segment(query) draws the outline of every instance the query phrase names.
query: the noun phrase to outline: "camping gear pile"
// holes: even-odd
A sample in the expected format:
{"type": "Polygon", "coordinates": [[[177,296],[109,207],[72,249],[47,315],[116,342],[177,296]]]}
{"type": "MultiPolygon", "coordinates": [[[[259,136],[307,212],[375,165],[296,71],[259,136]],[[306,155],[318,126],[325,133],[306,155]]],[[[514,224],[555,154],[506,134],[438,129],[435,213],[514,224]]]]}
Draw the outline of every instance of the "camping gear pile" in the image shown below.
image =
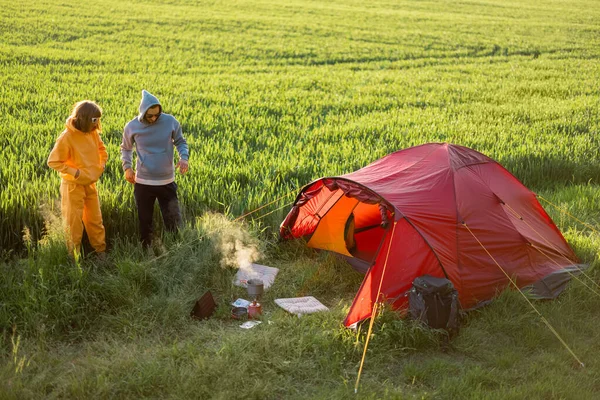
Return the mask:
{"type": "Polygon", "coordinates": [[[262,314],[262,306],[258,301],[262,295],[264,288],[263,281],[259,279],[252,279],[247,281],[247,289],[249,297],[253,299],[252,303],[248,305],[248,317],[252,319],[257,318],[262,314]]]}
{"type": "MultiPolygon", "coordinates": [[[[261,317],[263,312],[262,305],[259,301],[265,291],[273,284],[279,269],[258,264],[251,263],[240,267],[233,281],[236,286],[245,287],[247,291],[250,301],[240,298],[231,304],[233,308],[231,314],[233,319],[256,319],[261,317]]],[[[275,299],[274,302],[283,309],[298,316],[306,314],[330,310],[312,296],[297,298],[275,299]]]]}

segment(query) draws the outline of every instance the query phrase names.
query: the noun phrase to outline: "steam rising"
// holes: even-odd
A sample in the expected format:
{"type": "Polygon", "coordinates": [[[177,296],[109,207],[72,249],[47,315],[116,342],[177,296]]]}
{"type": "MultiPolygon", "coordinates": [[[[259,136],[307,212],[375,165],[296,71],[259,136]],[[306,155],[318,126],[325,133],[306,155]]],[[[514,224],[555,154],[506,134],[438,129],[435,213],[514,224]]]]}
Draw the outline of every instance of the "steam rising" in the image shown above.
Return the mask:
{"type": "Polygon", "coordinates": [[[260,259],[262,255],[259,249],[259,242],[245,229],[241,223],[231,221],[221,214],[211,214],[203,215],[203,222],[208,229],[208,234],[211,240],[215,245],[216,249],[221,253],[221,259],[220,263],[222,267],[240,268],[244,269],[250,266],[250,264],[260,259]]]}

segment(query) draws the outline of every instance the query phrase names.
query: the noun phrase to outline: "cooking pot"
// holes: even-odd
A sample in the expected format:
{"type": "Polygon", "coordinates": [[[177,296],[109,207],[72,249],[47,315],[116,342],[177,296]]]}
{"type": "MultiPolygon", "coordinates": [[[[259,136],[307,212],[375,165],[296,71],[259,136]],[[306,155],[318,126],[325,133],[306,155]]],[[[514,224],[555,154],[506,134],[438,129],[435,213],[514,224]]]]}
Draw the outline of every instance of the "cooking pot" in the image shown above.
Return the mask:
{"type": "Polygon", "coordinates": [[[231,313],[232,318],[235,319],[241,320],[242,319],[246,319],[248,316],[248,310],[244,307],[233,307],[231,313]]]}
{"type": "Polygon", "coordinates": [[[247,281],[247,289],[250,299],[258,300],[263,293],[264,289],[264,285],[262,280],[260,279],[251,279],[247,281]]]}

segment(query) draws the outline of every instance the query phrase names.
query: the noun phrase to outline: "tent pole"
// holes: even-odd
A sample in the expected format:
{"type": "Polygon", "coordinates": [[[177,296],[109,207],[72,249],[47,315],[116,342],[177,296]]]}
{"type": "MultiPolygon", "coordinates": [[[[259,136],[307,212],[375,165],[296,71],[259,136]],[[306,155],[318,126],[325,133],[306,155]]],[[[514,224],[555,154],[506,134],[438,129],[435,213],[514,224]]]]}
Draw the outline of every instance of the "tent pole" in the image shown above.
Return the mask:
{"type": "Polygon", "coordinates": [[[375,317],[377,312],[379,302],[379,298],[384,277],[390,252],[392,242],[393,242],[397,221],[394,221],[394,225],[392,231],[384,265],[377,293],[373,307],[366,339],[362,357],[356,381],[354,390],[355,394],[358,392],[358,388],[364,363],[369,342],[375,317]]]}

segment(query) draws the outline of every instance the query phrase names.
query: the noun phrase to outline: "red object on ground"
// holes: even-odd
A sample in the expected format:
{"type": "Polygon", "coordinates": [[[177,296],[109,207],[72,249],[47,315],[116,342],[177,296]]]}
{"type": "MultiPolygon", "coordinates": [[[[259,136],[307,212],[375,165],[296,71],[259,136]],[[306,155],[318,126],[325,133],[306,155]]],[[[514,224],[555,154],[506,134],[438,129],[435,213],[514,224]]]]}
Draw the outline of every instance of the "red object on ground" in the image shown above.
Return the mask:
{"type": "Polygon", "coordinates": [[[248,318],[250,319],[254,319],[259,318],[262,314],[262,308],[261,304],[254,301],[248,307],[248,318]]]}
{"type": "Polygon", "coordinates": [[[406,294],[415,278],[426,274],[450,279],[458,291],[462,308],[469,309],[485,304],[510,283],[502,268],[520,288],[528,287],[533,295],[542,298],[555,298],[565,287],[573,272],[579,272],[578,259],[533,193],[497,162],[472,149],[445,143],[431,143],[395,152],[357,171],[342,176],[321,178],[305,186],[300,192],[290,212],[281,225],[280,236],[287,239],[303,237],[308,240],[308,246],[336,252],[344,257],[357,269],[367,273],[343,324],[350,326],[370,316],[380,283],[389,246],[389,256],[380,295],[396,309],[406,307],[406,294]],[[347,239],[353,234],[354,240],[351,247],[347,239]]]}

